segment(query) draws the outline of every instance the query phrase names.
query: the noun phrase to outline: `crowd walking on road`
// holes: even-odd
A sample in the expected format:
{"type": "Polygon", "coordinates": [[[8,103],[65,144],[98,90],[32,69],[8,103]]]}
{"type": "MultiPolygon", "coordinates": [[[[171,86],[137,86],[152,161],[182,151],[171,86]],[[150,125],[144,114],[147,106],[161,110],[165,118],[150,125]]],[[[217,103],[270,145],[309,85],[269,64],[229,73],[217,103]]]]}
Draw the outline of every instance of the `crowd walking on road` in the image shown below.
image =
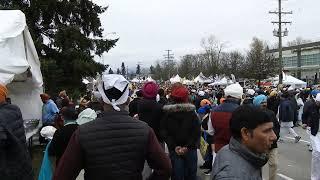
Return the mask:
{"type": "MultiPolygon", "coordinates": [[[[39,96],[43,103],[42,114],[42,127],[39,133],[39,144],[46,148],[39,174],[42,179],[69,180],[76,179],[81,171],[84,171],[84,179],[110,179],[133,180],[151,179],[192,180],[197,180],[200,172],[214,180],[231,179],[262,179],[262,167],[269,166],[268,176],[270,180],[276,180],[279,164],[278,144],[287,140],[286,136],[293,136],[295,143],[299,143],[301,136],[294,130],[298,127],[304,128],[310,136],[309,150],[312,151],[312,158],[310,176],[312,180],[320,180],[320,130],[319,125],[320,91],[316,89],[295,89],[291,87],[273,88],[253,88],[243,87],[236,83],[226,86],[211,87],[206,85],[188,86],[178,83],[168,85],[151,81],[140,84],[132,84],[120,74],[104,74],[98,78],[94,90],[78,101],[73,101],[63,89],[56,98],[52,98],[49,94],[44,93],[39,96]],[[203,158],[204,164],[198,164],[198,158],[203,158]],[[49,161],[47,157],[55,158],[53,162],[49,161]],[[199,167],[206,170],[198,172],[199,167]]],[[[26,140],[21,113],[18,107],[10,104],[7,100],[8,90],[4,85],[0,85],[0,137],[1,159],[0,176],[6,178],[14,175],[15,179],[31,180],[38,175],[33,173],[29,151],[26,145],[26,140]]]]}

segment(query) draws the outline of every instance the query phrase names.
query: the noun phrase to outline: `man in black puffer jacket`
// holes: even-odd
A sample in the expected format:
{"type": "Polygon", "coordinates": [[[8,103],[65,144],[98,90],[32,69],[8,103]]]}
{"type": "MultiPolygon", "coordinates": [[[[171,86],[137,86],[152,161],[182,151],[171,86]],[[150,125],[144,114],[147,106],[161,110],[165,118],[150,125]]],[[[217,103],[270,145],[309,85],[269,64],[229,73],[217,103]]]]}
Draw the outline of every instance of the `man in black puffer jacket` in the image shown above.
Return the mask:
{"type": "Polygon", "coordinates": [[[0,179],[9,180],[32,180],[34,175],[33,176],[33,171],[30,156],[27,149],[26,142],[25,130],[24,129],[22,115],[20,110],[17,106],[9,104],[5,102],[8,92],[7,88],[5,86],[0,84],[0,179]]]}
{"type": "Polygon", "coordinates": [[[170,153],[170,157],[173,168],[173,171],[171,179],[176,180],[183,179],[196,180],[197,168],[197,148],[200,138],[200,121],[195,111],[196,109],[194,105],[188,103],[188,89],[182,85],[174,85],[170,98],[172,99],[174,104],[169,105],[165,105],[163,108],[165,114],[161,122],[161,134],[168,146],[170,153]]]}
{"type": "Polygon", "coordinates": [[[101,80],[98,80],[98,88],[104,103],[104,111],[102,117],[82,125],[75,131],[69,142],[68,146],[59,162],[58,166],[55,171],[54,180],[75,180],[82,168],[86,171],[84,176],[86,180],[142,180],[142,173],[146,159],[153,171],[149,180],[168,180],[171,172],[171,164],[169,159],[160,145],[153,130],[144,122],[131,118],[127,110],[129,89],[128,86],[129,83],[123,76],[114,74],[107,75],[103,75],[101,80]]]}
{"type": "Polygon", "coordinates": [[[138,103],[138,114],[139,120],[140,120],[147,123],[154,131],[156,135],[159,142],[163,144],[163,141],[160,135],[160,122],[162,118],[163,114],[162,109],[162,105],[160,104],[156,101],[156,97],[158,92],[158,86],[156,83],[152,82],[148,82],[143,86],[142,90],[143,98],[138,103]]]}

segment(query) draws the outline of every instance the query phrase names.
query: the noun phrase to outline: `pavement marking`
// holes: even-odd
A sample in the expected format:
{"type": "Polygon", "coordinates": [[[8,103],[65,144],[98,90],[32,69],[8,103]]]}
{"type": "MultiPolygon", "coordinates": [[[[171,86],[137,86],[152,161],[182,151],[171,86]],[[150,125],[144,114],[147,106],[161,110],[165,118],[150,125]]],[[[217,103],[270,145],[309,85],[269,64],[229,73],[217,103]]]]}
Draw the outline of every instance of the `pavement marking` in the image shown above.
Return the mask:
{"type": "Polygon", "coordinates": [[[277,175],[286,180],[294,180],[294,179],[280,173],[277,173],[277,175]]]}
{"type": "MultiPolygon", "coordinates": [[[[309,144],[311,142],[304,140],[300,139],[301,142],[308,143],[309,144]]],[[[295,138],[289,137],[285,137],[285,138],[293,140],[295,140],[295,138]]]]}

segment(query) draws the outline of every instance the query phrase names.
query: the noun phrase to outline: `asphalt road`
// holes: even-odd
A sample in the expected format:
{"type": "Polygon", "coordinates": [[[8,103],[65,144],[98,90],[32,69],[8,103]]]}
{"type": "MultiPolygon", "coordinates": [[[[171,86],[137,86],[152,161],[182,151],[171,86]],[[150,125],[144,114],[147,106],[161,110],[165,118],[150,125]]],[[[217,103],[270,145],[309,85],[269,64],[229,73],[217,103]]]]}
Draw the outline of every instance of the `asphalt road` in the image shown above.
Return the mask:
{"type": "MultiPolygon", "coordinates": [[[[294,128],[294,129],[298,135],[302,137],[300,143],[294,143],[294,138],[289,135],[285,136],[284,142],[278,142],[278,151],[279,163],[277,175],[277,180],[310,180],[311,156],[311,152],[308,151],[308,147],[307,145],[309,141],[309,135],[307,135],[306,131],[299,127],[294,128]]],[[[199,169],[198,173],[201,180],[209,180],[210,176],[204,175],[204,170],[199,169]]],[[[266,165],[263,169],[263,178],[266,180],[268,179],[268,168],[266,165]]],[[[201,165],[201,158],[200,156],[199,164],[201,165]]]]}
{"type": "MultiPolygon", "coordinates": [[[[310,180],[311,155],[311,152],[308,151],[308,147],[307,145],[309,141],[309,135],[307,135],[306,131],[301,128],[302,127],[298,127],[294,130],[302,137],[300,143],[294,143],[294,139],[288,135],[284,137],[284,142],[278,142],[278,151],[279,163],[277,175],[277,180],[310,180]]],[[[37,170],[40,166],[41,162],[43,153],[43,149],[38,149],[39,152],[35,152],[34,157],[34,164],[37,170]]],[[[208,176],[203,173],[206,170],[200,170],[199,168],[198,173],[199,179],[204,180],[209,180],[211,176],[208,176]]],[[[268,168],[267,166],[263,168],[263,176],[264,180],[268,180],[268,168]]],[[[199,167],[203,162],[200,153],[199,153],[198,163],[199,167]]],[[[83,180],[83,171],[77,179],[78,180],[83,180]]],[[[38,169],[36,172],[37,173],[38,169]]]]}

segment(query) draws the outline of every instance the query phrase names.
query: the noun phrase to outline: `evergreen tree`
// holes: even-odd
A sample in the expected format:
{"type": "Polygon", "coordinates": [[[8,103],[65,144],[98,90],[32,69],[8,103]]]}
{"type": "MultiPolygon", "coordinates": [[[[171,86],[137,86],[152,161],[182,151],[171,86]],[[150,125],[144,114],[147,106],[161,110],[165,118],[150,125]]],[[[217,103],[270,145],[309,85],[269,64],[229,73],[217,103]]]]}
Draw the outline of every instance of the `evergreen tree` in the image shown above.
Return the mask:
{"type": "Polygon", "coordinates": [[[121,73],[124,77],[126,74],[126,70],[124,62],[122,62],[121,69],[121,73]]]}
{"type": "Polygon", "coordinates": [[[78,1],[72,0],[68,1],[64,0],[59,1],[55,0],[34,0],[30,1],[22,0],[7,0],[5,1],[0,1],[0,9],[17,9],[21,10],[25,13],[28,27],[34,41],[41,63],[41,68],[44,79],[45,88],[49,93],[54,94],[61,89],[65,89],[72,94],[77,89],[85,90],[85,86],[82,83],[82,78],[95,76],[97,72],[101,72],[107,69],[105,65],[95,62],[93,58],[96,55],[101,56],[104,52],[108,52],[114,46],[118,39],[112,40],[104,39],[99,15],[106,11],[108,8],[99,6],[90,0],[84,0],[78,1]]]}
{"type": "Polygon", "coordinates": [[[114,74],[113,70],[110,68],[108,73],[110,74],[114,74]]]}
{"type": "Polygon", "coordinates": [[[151,64],[150,69],[150,74],[155,74],[155,69],[151,64]]]}
{"type": "Polygon", "coordinates": [[[121,74],[119,67],[118,69],[117,67],[117,74],[121,74]]]}
{"type": "Polygon", "coordinates": [[[139,75],[141,74],[141,69],[139,63],[136,68],[136,74],[139,75]]]}

